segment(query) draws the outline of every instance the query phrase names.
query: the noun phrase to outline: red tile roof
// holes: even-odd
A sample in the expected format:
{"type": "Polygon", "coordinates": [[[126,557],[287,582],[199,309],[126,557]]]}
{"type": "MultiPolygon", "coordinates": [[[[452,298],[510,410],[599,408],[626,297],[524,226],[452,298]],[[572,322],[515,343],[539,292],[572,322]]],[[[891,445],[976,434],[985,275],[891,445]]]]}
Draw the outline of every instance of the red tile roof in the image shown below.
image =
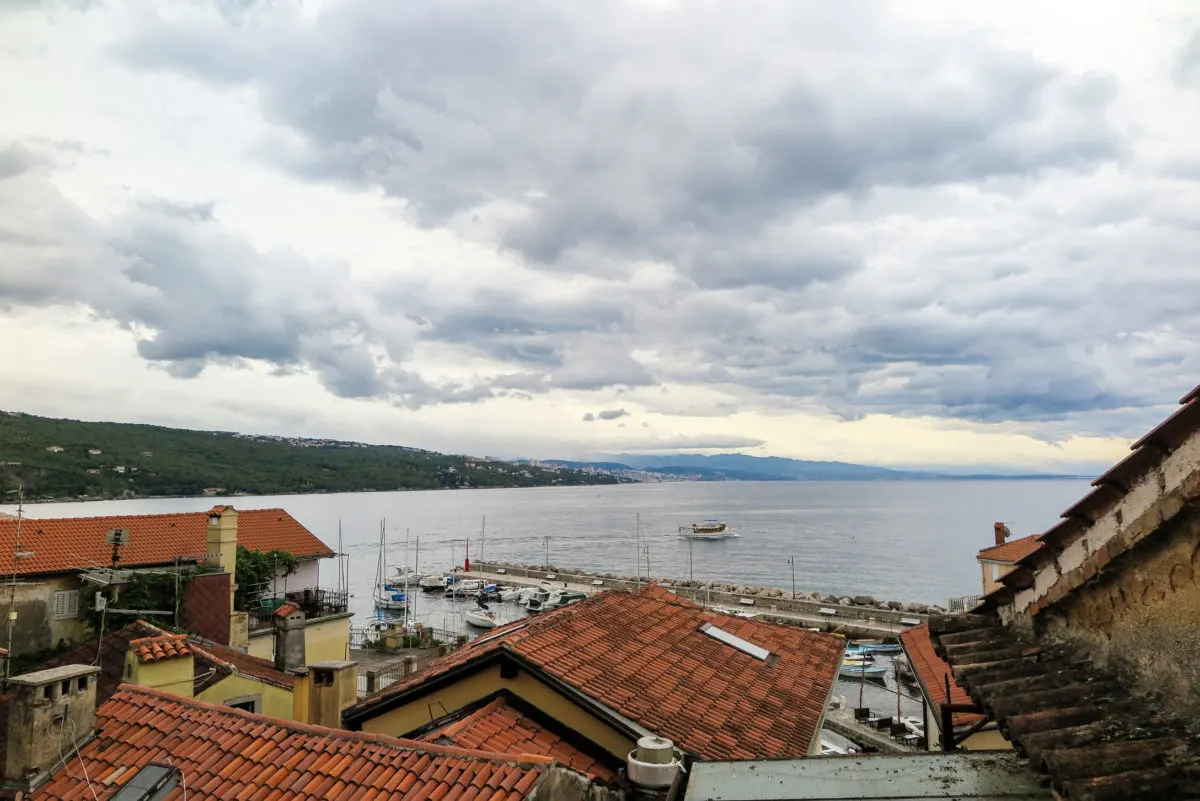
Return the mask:
{"type": "Polygon", "coordinates": [[[352,726],[402,702],[398,696],[418,695],[422,686],[456,668],[506,652],[578,690],[619,715],[672,740],[686,751],[705,759],[765,758],[804,755],[816,734],[841,663],[844,639],[797,628],[708,611],[653,584],[635,593],[609,590],[570,606],[497,629],[469,645],[435,661],[408,680],[393,684],[346,711],[346,719],[352,726]],[[771,652],[776,658],[765,662],[699,631],[705,621],[771,652]]]}
{"type": "Polygon", "coordinates": [[[977,555],[977,559],[1011,563],[1016,563],[1037,550],[1041,547],[1040,535],[1031,535],[1024,537],[1010,540],[1002,544],[980,550],[977,555]]]}
{"type": "Polygon", "coordinates": [[[275,610],[274,615],[283,619],[300,608],[298,604],[289,600],[282,604],[275,610]]]}
{"type": "MultiPolygon", "coordinates": [[[[195,641],[190,641],[192,649],[198,660],[205,660],[216,666],[223,666],[240,675],[245,676],[289,690],[294,688],[295,675],[276,669],[272,661],[247,654],[219,644],[200,644],[195,641]]],[[[197,674],[201,673],[198,665],[197,674]]]]}
{"type": "MultiPolygon", "coordinates": [[[[947,663],[935,653],[928,623],[904,630],[899,637],[925,695],[934,706],[937,715],[936,722],[940,726],[940,716],[939,705],[943,703],[964,704],[973,703],[969,695],[956,682],[947,663]],[[946,692],[946,680],[949,676],[949,698],[946,692]]],[[[978,713],[953,713],[952,719],[954,726],[971,724],[986,716],[978,713]]]]}
{"type": "Polygon", "coordinates": [[[173,635],[166,634],[157,636],[145,637],[129,641],[129,645],[133,650],[139,662],[146,663],[191,656],[191,652],[186,635],[182,634],[173,635]]]}
{"type": "MultiPolygon", "coordinates": [[[[80,761],[101,798],[109,798],[151,761],[170,762],[184,772],[188,798],[252,799],[410,799],[515,801],[528,798],[552,760],[540,757],[515,757],[296,723],[187,699],[144,688],[124,685],[97,710],[97,736],[80,749],[79,757],[33,794],[34,799],[90,799],[80,761]]],[[[182,801],[182,785],[164,797],[169,801],[182,801]]]]}
{"type": "MultiPolygon", "coordinates": [[[[22,575],[66,572],[92,566],[105,566],[111,563],[112,546],[105,544],[105,533],[114,527],[130,530],[130,543],[120,548],[120,565],[125,566],[168,564],[177,556],[195,556],[207,553],[207,512],[79,518],[26,519],[21,522],[21,550],[33,555],[17,559],[17,573],[22,575]]],[[[238,542],[253,551],[283,550],[302,557],[333,557],[333,551],[283,509],[257,509],[238,512],[238,542]]],[[[12,572],[13,549],[17,520],[3,518],[0,522],[0,574],[12,572]]]]}
{"type": "Polygon", "coordinates": [[[497,698],[470,714],[422,737],[424,741],[455,745],[465,748],[516,755],[533,754],[549,757],[560,763],[606,783],[615,777],[614,772],[595,758],[580,750],[510,705],[502,698],[497,698]]]}

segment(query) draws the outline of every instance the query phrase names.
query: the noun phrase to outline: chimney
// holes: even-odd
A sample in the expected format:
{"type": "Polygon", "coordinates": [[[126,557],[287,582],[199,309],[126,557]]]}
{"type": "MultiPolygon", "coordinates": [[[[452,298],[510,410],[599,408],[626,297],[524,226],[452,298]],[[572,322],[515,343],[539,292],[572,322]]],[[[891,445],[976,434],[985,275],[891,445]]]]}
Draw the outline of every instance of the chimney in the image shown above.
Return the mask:
{"type": "Polygon", "coordinates": [[[214,506],[208,513],[208,523],[206,533],[207,553],[207,563],[209,567],[218,569],[230,575],[230,612],[234,611],[234,594],[236,590],[236,561],[238,541],[237,524],[238,513],[232,506],[214,506]]]}
{"type": "Polygon", "coordinates": [[[294,601],[287,601],[276,610],[273,615],[274,633],[274,661],[276,669],[282,672],[293,671],[306,666],[306,630],[305,613],[294,601]]]}
{"type": "Polygon", "coordinates": [[[342,728],[341,715],[343,710],[357,702],[357,661],[332,660],[308,665],[310,680],[309,690],[310,700],[308,723],[333,728],[342,728]]]}
{"type": "Polygon", "coordinates": [[[91,739],[95,726],[97,674],[101,671],[99,667],[86,665],[68,665],[22,675],[9,680],[10,705],[8,718],[5,784],[23,789],[33,789],[49,779],[65,753],[91,739]]]}
{"type": "Polygon", "coordinates": [[[995,545],[999,546],[1004,544],[1007,538],[1011,536],[1011,532],[1006,524],[1002,522],[995,522],[994,527],[995,545]]]}

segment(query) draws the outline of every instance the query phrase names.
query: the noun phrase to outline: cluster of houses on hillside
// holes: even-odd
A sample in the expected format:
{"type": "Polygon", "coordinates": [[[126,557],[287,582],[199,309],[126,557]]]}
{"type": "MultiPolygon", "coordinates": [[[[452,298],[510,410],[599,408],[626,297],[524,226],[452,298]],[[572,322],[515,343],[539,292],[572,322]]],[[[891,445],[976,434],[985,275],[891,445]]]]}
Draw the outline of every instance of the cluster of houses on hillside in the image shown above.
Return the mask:
{"type": "Polygon", "coordinates": [[[654,583],[633,591],[605,590],[575,604],[498,627],[387,686],[360,696],[344,599],[320,589],[318,565],[333,553],[284,510],[214,507],[206,512],[106,518],[0,520],[0,572],[13,575],[7,608],[13,629],[11,661],[62,643],[53,655],[18,672],[8,669],[0,706],[4,775],[0,797],[42,799],[300,798],[305,799],[531,799],[542,801],[893,799],[1162,799],[1195,797],[1200,781],[1200,679],[1200,588],[1200,387],[1045,532],[1018,540],[997,523],[994,543],[979,553],[984,591],[961,612],[933,617],[900,637],[925,701],[926,753],[821,756],[821,733],[846,645],[839,636],[703,608],[654,583]],[[185,562],[199,567],[176,613],[100,632],[88,622],[86,597],[136,574],[185,562]],[[287,550],[301,559],[298,572],[275,579],[257,608],[237,608],[236,547],[287,550]]]}

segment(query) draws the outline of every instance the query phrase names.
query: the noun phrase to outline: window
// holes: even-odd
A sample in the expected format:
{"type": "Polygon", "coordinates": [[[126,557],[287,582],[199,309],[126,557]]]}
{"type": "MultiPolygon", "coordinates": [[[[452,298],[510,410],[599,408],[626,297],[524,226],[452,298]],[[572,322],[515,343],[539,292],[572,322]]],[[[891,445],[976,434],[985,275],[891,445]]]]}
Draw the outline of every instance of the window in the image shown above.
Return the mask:
{"type": "Polygon", "coordinates": [[[256,714],[261,712],[261,695],[254,695],[228,699],[224,705],[256,714]]]}
{"type": "Polygon", "coordinates": [[[991,578],[992,582],[998,582],[1000,578],[1001,574],[1001,566],[994,562],[990,564],[991,570],[991,578]]]}
{"type": "Polygon", "coordinates": [[[72,590],[70,591],[59,591],[54,593],[53,608],[53,617],[57,619],[74,618],[79,616],[79,590],[72,590]]]}
{"type": "Polygon", "coordinates": [[[699,630],[707,635],[757,659],[763,661],[767,661],[771,654],[768,650],[747,641],[710,623],[703,623],[699,630]]]}

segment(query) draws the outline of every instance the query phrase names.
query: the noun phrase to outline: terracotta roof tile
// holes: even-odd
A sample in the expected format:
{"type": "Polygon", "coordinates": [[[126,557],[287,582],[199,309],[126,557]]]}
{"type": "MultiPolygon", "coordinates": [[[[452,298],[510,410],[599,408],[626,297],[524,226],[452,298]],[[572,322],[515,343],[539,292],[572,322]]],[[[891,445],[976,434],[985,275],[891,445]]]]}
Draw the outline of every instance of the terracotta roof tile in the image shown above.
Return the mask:
{"type": "Polygon", "coordinates": [[[140,663],[154,662],[190,656],[192,653],[185,634],[170,635],[164,634],[131,640],[129,644],[140,663]]]}
{"type": "Polygon", "coordinates": [[[460,667],[503,651],[513,654],[623,716],[677,743],[680,747],[704,759],[770,758],[805,754],[816,733],[841,662],[844,640],[804,629],[712,612],[678,597],[655,584],[634,593],[612,590],[593,595],[585,601],[496,629],[475,642],[433,662],[409,680],[393,684],[346,711],[350,723],[372,718],[402,694],[417,693],[422,685],[460,667]],[[700,631],[703,623],[712,623],[732,634],[770,651],[775,658],[766,663],[700,631]]]}
{"type": "Polygon", "coordinates": [[[614,772],[596,759],[549,731],[532,718],[511,706],[501,696],[472,713],[424,736],[423,741],[451,744],[466,748],[513,755],[534,754],[547,757],[605,783],[615,777],[614,772]]]}
{"type": "Polygon", "coordinates": [[[1200,777],[1200,735],[1185,705],[1173,704],[1136,686],[1129,674],[1107,660],[1098,660],[1093,649],[1080,649],[1078,640],[1058,638],[1054,633],[1025,627],[1006,628],[994,615],[931,616],[929,625],[939,653],[945,654],[959,672],[968,691],[988,712],[1018,752],[1058,800],[1075,801],[1194,798],[1200,777]]]}
{"type": "MultiPolygon", "coordinates": [[[[105,798],[134,777],[136,771],[150,762],[171,760],[186,776],[189,797],[323,799],[443,799],[453,801],[480,798],[513,801],[527,798],[552,760],[531,756],[523,758],[369,734],[343,731],[270,718],[124,684],[97,712],[97,735],[78,754],[94,785],[126,767],[105,798]]],[[[78,799],[90,796],[81,770],[61,770],[32,796],[37,799],[78,799]]],[[[183,799],[181,786],[165,797],[169,801],[183,799]]]]}
{"type": "MultiPolygon", "coordinates": [[[[206,553],[208,514],[204,512],[69,518],[26,518],[21,524],[21,549],[33,555],[17,559],[17,573],[23,575],[72,571],[87,567],[110,564],[112,548],[105,543],[105,533],[112,528],[130,529],[130,543],[120,549],[121,565],[125,567],[171,563],[176,556],[192,556],[206,553]]],[[[242,510],[238,514],[238,540],[241,545],[255,551],[283,550],[302,557],[333,557],[333,551],[283,509],[242,510]]],[[[0,518],[0,573],[11,573],[17,520],[0,518]]]]}
{"type": "MultiPolygon", "coordinates": [[[[926,696],[936,708],[942,703],[965,704],[973,703],[969,695],[956,682],[947,663],[936,654],[927,623],[908,629],[901,633],[900,639],[915,674],[926,696]],[[946,681],[949,677],[949,698],[946,692],[946,681]]],[[[982,719],[984,715],[977,713],[953,713],[952,721],[955,726],[970,724],[982,719]]],[[[940,716],[936,719],[940,726],[940,716]]]]}
{"type": "Polygon", "coordinates": [[[980,550],[977,555],[977,559],[1014,563],[1018,562],[1033,553],[1041,547],[1040,535],[1031,535],[1024,537],[1010,540],[1002,544],[980,550]]]}
{"type": "MultiPolygon", "coordinates": [[[[192,640],[191,647],[198,660],[206,657],[213,663],[226,665],[238,674],[251,677],[267,683],[289,690],[293,689],[295,677],[293,674],[278,670],[272,661],[244,653],[220,644],[204,643],[192,640]]],[[[197,673],[201,673],[198,666],[197,673]]]]}
{"type": "Polygon", "coordinates": [[[298,604],[289,600],[282,604],[275,610],[274,615],[283,619],[300,608],[298,604]]]}

